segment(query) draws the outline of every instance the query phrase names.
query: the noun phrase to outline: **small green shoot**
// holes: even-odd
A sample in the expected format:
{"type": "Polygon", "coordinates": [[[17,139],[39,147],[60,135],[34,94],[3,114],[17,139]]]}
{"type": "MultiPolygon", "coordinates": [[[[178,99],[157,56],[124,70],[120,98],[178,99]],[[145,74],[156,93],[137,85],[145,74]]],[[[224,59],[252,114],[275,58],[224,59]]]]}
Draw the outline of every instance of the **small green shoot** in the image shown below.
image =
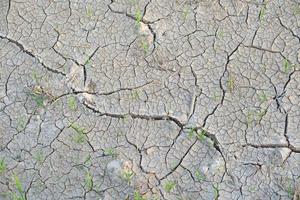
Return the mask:
{"type": "Polygon", "coordinates": [[[266,11],[266,7],[264,6],[263,6],[260,11],[259,14],[259,19],[261,23],[263,20],[264,20],[266,11]]]}
{"type": "Polygon", "coordinates": [[[110,156],[114,158],[118,155],[115,149],[113,148],[108,148],[104,149],[104,154],[110,156]]]}
{"type": "Polygon", "coordinates": [[[263,92],[262,93],[258,95],[258,96],[260,103],[263,103],[267,101],[268,99],[267,95],[263,92]]]}
{"type": "Polygon", "coordinates": [[[190,128],[188,132],[188,138],[191,139],[196,135],[196,128],[190,128]]]}
{"type": "Polygon", "coordinates": [[[28,121],[24,118],[26,117],[19,117],[17,120],[17,130],[20,132],[24,130],[26,126],[27,122],[28,121]]]}
{"type": "Polygon", "coordinates": [[[229,91],[231,92],[229,93],[232,93],[235,87],[235,78],[231,75],[229,75],[228,82],[227,81],[229,91]]]}
{"type": "Polygon", "coordinates": [[[74,96],[70,96],[68,99],[67,103],[70,110],[74,110],[73,111],[77,109],[77,102],[75,97],[74,96]]]}
{"type": "Polygon", "coordinates": [[[189,12],[190,12],[188,7],[186,5],[183,9],[183,16],[184,22],[186,20],[189,14],[189,12]]]}
{"type": "Polygon", "coordinates": [[[292,186],[292,184],[289,184],[286,191],[288,195],[289,198],[292,199],[293,199],[294,194],[294,190],[292,186]]]}
{"type": "Polygon", "coordinates": [[[42,151],[38,151],[34,154],[33,158],[37,161],[38,164],[42,164],[44,160],[44,155],[42,151]]]}
{"type": "Polygon", "coordinates": [[[164,185],[164,190],[168,193],[169,193],[176,187],[176,183],[173,181],[167,181],[164,185]]]}
{"type": "Polygon", "coordinates": [[[295,5],[294,7],[293,5],[293,14],[296,15],[300,15],[300,6],[299,5],[295,5]]]}
{"type": "Polygon", "coordinates": [[[216,185],[213,185],[214,199],[217,200],[219,196],[219,186],[218,185],[214,186],[216,185]]]}
{"type": "Polygon", "coordinates": [[[286,73],[287,74],[290,70],[292,67],[292,66],[289,60],[288,59],[284,59],[283,67],[284,69],[283,68],[284,73],[286,73]]]}
{"type": "Polygon", "coordinates": [[[221,30],[218,29],[217,33],[217,37],[222,40],[224,39],[224,32],[225,31],[221,30]]]}
{"type": "Polygon", "coordinates": [[[138,100],[140,95],[139,94],[138,90],[133,90],[131,93],[131,99],[134,100],[138,100]]]}
{"type": "Polygon", "coordinates": [[[206,131],[202,129],[201,131],[197,133],[197,139],[202,142],[204,142],[206,140],[206,136],[207,132],[206,131]]]}
{"type": "Polygon", "coordinates": [[[137,9],[135,13],[136,26],[139,27],[140,27],[140,22],[142,21],[143,15],[140,9],[137,9]]]}
{"type": "Polygon", "coordinates": [[[6,170],[7,166],[3,158],[2,160],[1,158],[0,163],[0,175],[2,175],[6,170]]]}
{"type": "Polygon", "coordinates": [[[42,95],[33,93],[29,93],[29,94],[32,99],[33,100],[34,100],[37,106],[40,107],[44,107],[44,97],[42,95]]]}
{"type": "Polygon", "coordinates": [[[73,138],[73,139],[76,143],[81,144],[85,142],[86,140],[85,130],[81,127],[77,126],[79,125],[71,124],[71,126],[70,126],[76,133],[73,138]]]}
{"type": "Polygon", "coordinates": [[[142,41],[141,46],[141,47],[143,50],[145,55],[148,54],[149,50],[150,47],[148,42],[146,41],[142,41]]]}
{"type": "Polygon", "coordinates": [[[13,193],[13,197],[15,197],[12,199],[25,200],[25,194],[24,196],[23,188],[21,182],[19,178],[15,173],[12,178],[13,180],[18,193],[19,194],[13,193]]]}
{"type": "Polygon", "coordinates": [[[195,175],[196,180],[199,182],[201,182],[205,180],[205,177],[203,173],[202,174],[200,170],[196,170],[194,175],[195,175]]]}
{"type": "Polygon", "coordinates": [[[88,155],[83,163],[85,165],[90,165],[93,163],[91,162],[92,158],[91,155],[88,155]]]}
{"type": "Polygon", "coordinates": [[[86,15],[90,18],[94,16],[94,11],[92,7],[93,6],[88,5],[90,6],[87,6],[86,11],[86,15]]]}
{"type": "Polygon", "coordinates": [[[137,191],[135,191],[134,194],[134,200],[145,200],[147,199],[143,198],[141,194],[137,191]]]}
{"type": "Polygon", "coordinates": [[[32,78],[37,85],[41,84],[40,83],[41,77],[38,77],[37,73],[35,72],[37,71],[33,71],[31,75],[32,78]]]}
{"type": "Polygon", "coordinates": [[[90,172],[86,172],[85,179],[85,185],[89,192],[90,191],[93,189],[93,178],[90,172]]]}
{"type": "Polygon", "coordinates": [[[128,183],[130,183],[134,176],[135,175],[133,171],[129,170],[124,170],[123,172],[122,170],[121,177],[121,178],[127,182],[128,183]]]}

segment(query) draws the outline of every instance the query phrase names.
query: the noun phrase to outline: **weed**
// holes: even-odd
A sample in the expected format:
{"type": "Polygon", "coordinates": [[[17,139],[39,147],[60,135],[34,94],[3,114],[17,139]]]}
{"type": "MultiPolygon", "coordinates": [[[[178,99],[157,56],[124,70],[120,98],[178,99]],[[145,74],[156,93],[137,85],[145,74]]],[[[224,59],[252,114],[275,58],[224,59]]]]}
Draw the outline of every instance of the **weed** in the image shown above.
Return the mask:
{"type": "Polygon", "coordinates": [[[197,133],[197,139],[202,142],[204,142],[206,140],[206,136],[207,132],[206,131],[202,129],[201,131],[197,133]]]}
{"type": "Polygon", "coordinates": [[[292,67],[292,66],[289,60],[285,59],[284,58],[283,69],[284,73],[288,73],[292,67]]]}
{"type": "Polygon", "coordinates": [[[86,13],[89,18],[92,18],[90,17],[94,16],[94,12],[92,7],[89,5],[86,9],[86,13]]]}
{"type": "Polygon", "coordinates": [[[121,178],[127,182],[128,183],[130,183],[134,176],[135,175],[133,171],[129,170],[124,170],[123,172],[122,170],[121,177],[121,178]]]}
{"type": "Polygon", "coordinates": [[[5,162],[4,159],[1,159],[0,162],[0,175],[4,173],[5,172],[7,167],[5,162]]]}
{"type": "Polygon", "coordinates": [[[266,8],[267,7],[263,6],[260,11],[259,14],[259,19],[261,23],[263,21],[265,17],[266,8]]]}
{"type": "Polygon", "coordinates": [[[134,200],[145,200],[147,199],[143,198],[141,194],[137,191],[135,191],[134,194],[134,200]]]}
{"type": "Polygon", "coordinates": [[[114,158],[118,155],[115,149],[113,148],[107,148],[105,149],[104,150],[104,154],[110,156],[112,156],[114,158]]]}
{"type": "Polygon", "coordinates": [[[36,94],[32,92],[33,93],[29,93],[29,94],[32,99],[33,100],[34,100],[37,106],[40,107],[44,107],[44,97],[40,94],[36,94]]]}
{"type": "Polygon", "coordinates": [[[292,184],[289,184],[286,191],[288,195],[289,198],[292,199],[293,199],[294,194],[294,190],[292,186],[292,184]]]}
{"type": "Polygon", "coordinates": [[[27,119],[26,121],[25,117],[19,117],[17,120],[17,131],[21,132],[22,131],[25,129],[27,123],[27,119]]]}
{"type": "Polygon", "coordinates": [[[135,13],[136,26],[139,27],[140,27],[140,22],[142,21],[143,15],[140,9],[137,9],[135,13]]]}
{"type": "Polygon", "coordinates": [[[256,113],[258,119],[257,120],[257,121],[261,121],[264,116],[266,115],[267,111],[267,109],[263,109],[265,110],[259,111],[256,113]]]}
{"type": "Polygon", "coordinates": [[[138,100],[140,95],[139,94],[138,90],[133,90],[131,93],[131,99],[134,100],[138,100]]]}
{"type": "Polygon", "coordinates": [[[144,54],[147,54],[149,51],[149,47],[150,47],[148,42],[146,41],[142,41],[141,46],[142,50],[143,48],[144,54]]]}
{"type": "Polygon", "coordinates": [[[205,178],[204,174],[202,174],[200,170],[196,170],[194,176],[195,174],[195,177],[198,182],[203,182],[201,181],[205,180],[205,178]]]}
{"type": "Polygon", "coordinates": [[[37,151],[36,154],[35,153],[33,157],[37,162],[38,164],[42,164],[44,160],[44,156],[42,151],[37,151]]]}
{"type": "Polygon", "coordinates": [[[38,77],[37,72],[35,71],[33,71],[31,75],[32,78],[37,85],[41,84],[40,83],[41,77],[38,77]]]}
{"type": "Polygon", "coordinates": [[[18,193],[19,194],[15,193],[12,193],[13,197],[14,200],[25,200],[25,196],[23,190],[23,188],[21,182],[19,178],[15,173],[12,178],[18,193]]]}
{"type": "Polygon", "coordinates": [[[262,103],[266,102],[268,100],[267,96],[263,91],[262,93],[258,95],[259,101],[262,103]]]}
{"type": "Polygon", "coordinates": [[[190,128],[188,132],[188,138],[191,139],[196,135],[196,129],[194,128],[190,128]]]}
{"type": "Polygon", "coordinates": [[[189,14],[189,12],[190,12],[188,7],[186,5],[183,9],[183,16],[184,22],[186,20],[189,14]]]}
{"type": "Polygon", "coordinates": [[[85,142],[86,140],[86,136],[84,130],[85,132],[84,128],[77,126],[79,125],[71,124],[70,128],[71,127],[74,131],[75,129],[76,134],[74,135],[73,139],[75,142],[80,144],[85,142]]]}
{"type": "Polygon", "coordinates": [[[234,89],[235,85],[235,78],[231,75],[229,75],[228,82],[227,81],[229,91],[231,92],[229,93],[232,93],[234,89]]]}
{"type": "Polygon", "coordinates": [[[86,172],[85,179],[85,186],[87,187],[88,191],[91,191],[93,188],[93,178],[90,172],[86,172]]]}
{"type": "Polygon", "coordinates": [[[136,1],[138,0],[130,0],[130,3],[134,5],[135,3],[136,5],[136,1]]]}
{"type": "Polygon", "coordinates": [[[85,62],[84,65],[88,65],[91,64],[91,61],[89,57],[85,62]]]}
{"type": "Polygon", "coordinates": [[[176,183],[173,181],[167,181],[164,185],[164,190],[168,193],[169,193],[176,187],[176,183]]]}
{"type": "Polygon", "coordinates": [[[248,111],[246,121],[247,125],[251,126],[251,125],[254,120],[254,112],[252,111],[248,111]]]}
{"type": "Polygon", "coordinates": [[[78,109],[77,108],[77,102],[75,97],[74,96],[70,96],[68,99],[67,103],[69,108],[69,109],[74,110],[78,109]]]}
{"type": "Polygon", "coordinates": [[[299,5],[295,5],[293,8],[293,14],[296,15],[300,15],[300,6],[299,5]]]}
{"type": "Polygon", "coordinates": [[[218,29],[217,33],[217,37],[222,40],[224,39],[224,32],[225,31],[221,30],[218,29]]]}
{"type": "Polygon", "coordinates": [[[211,186],[213,187],[214,199],[217,200],[219,196],[219,186],[218,185],[214,186],[216,185],[211,186]]]}
{"type": "Polygon", "coordinates": [[[85,160],[84,163],[86,165],[91,165],[92,164],[91,161],[91,155],[88,155],[85,160]]]}

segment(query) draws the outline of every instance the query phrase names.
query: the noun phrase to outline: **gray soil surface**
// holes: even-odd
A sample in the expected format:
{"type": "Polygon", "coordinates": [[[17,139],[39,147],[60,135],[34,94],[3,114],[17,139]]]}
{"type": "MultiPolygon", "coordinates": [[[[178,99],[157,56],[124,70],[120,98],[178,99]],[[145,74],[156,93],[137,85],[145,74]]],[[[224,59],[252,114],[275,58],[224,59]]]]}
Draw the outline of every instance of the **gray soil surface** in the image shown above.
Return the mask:
{"type": "Polygon", "coordinates": [[[165,199],[169,200],[260,199],[300,199],[300,11],[299,0],[86,0],[0,0],[0,200],[154,200],[165,199]]]}

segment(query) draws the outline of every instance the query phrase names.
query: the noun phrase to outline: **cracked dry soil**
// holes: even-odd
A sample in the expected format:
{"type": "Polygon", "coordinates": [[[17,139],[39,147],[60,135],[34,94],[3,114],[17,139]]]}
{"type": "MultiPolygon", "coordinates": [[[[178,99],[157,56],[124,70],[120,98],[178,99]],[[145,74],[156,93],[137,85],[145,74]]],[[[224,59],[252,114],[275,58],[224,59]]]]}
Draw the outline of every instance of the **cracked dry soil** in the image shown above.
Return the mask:
{"type": "Polygon", "coordinates": [[[68,199],[105,200],[145,200],[166,199],[170,200],[257,199],[300,199],[300,24],[300,6],[297,0],[48,0],[0,0],[0,200],[64,200],[68,199]]]}

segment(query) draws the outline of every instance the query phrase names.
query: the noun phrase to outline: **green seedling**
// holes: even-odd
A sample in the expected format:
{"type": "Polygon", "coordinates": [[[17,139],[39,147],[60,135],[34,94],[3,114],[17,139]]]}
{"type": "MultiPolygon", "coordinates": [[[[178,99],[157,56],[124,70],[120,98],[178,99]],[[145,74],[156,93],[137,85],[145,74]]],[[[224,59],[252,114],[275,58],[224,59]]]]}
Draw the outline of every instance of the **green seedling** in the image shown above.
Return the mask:
{"type": "Polygon", "coordinates": [[[76,133],[73,138],[73,139],[75,142],[80,144],[85,142],[86,140],[85,130],[81,127],[77,126],[79,125],[71,124],[71,126],[70,126],[76,133]]]}
{"type": "Polygon", "coordinates": [[[216,93],[218,92],[214,91],[212,99],[215,101],[218,101],[219,100],[221,96],[216,93]]]}
{"type": "Polygon", "coordinates": [[[34,100],[38,108],[39,107],[44,107],[44,99],[43,95],[40,94],[30,93],[29,94],[32,99],[33,100],[34,100]]]}
{"type": "Polygon", "coordinates": [[[88,5],[90,6],[87,6],[86,11],[86,15],[90,18],[94,16],[94,12],[92,6],[88,5]]]}
{"type": "Polygon", "coordinates": [[[262,103],[266,102],[268,99],[267,95],[263,92],[262,93],[258,95],[259,101],[262,103]]]}
{"type": "Polygon", "coordinates": [[[214,186],[216,185],[211,186],[213,187],[214,199],[217,200],[219,196],[219,186],[218,185],[214,186]]]}
{"type": "Polygon", "coordinates": [[[196,129],[194,128],[190,128],[188,132],[188,138],[191,139],[196,135],[196,129]]]}
{"type": "Polygon", "coordinates": [[[292,186],[292,184],[289,184],[286,191],[288,195],[289,198],[292,199],[293,199],[294,194],[294,190],[292,186]]]}
{"type": "Polygon", "coordinates": [[[137,191],[135,191],[134,194],[134,200],[145,200],[147,199],[143,198],[141,194],[137,191]]]}
{"type": "Polygon", "coordinates": [[[284,70],[283,68],[284,73],[288,73],[292,67],[292,66],[289,60],[285,59],[284,60],[283,66],[284,70]]]}
{"type": "Polygon", "coordinates": [[[33,158],[37,161],[38,164],[42,164],[44,160],[44,155],[42,151],[38,151],[34,154],[33,158]]]}
{"type": "Polygon", "coordinates": [[[73,111],[77,109],[77,102],[75,97],[74,96],[70,96],[68,99],[67,103],[70,110],[74,110],[73,111]]]}
{"type": "Polygon", "coordinates": [[[130,0],[130,3],[134,5],[135,3],[136,5],[136,0],[130,0]]]}
{"type": "Polygon", "coordinates": [[[89,192],[90,191],[93,189],[93,178],[90,172],[86,172],[85,179],[85,185],[89,192]]]}
{"type": "Polygon", "coordinates": [[[202,142],[204,142],[206,140],[206,136],[207,132],[206,131],[202,129],[201,131],[197,133],[197,139],[202,142]]]}
{"type": "Polygon", "coordinates": [[[91,155],[88,155],[83,163],[84,165],[88,165],[88,166],[92,164],[92,159],[91,155]]]}
{"type": "Polygon", "coordinates": [[[227,84],[229,85],[227,85],[230,92],[231,93],[232,93],[235,87],[235,78],[231,75],[230,74],[228,80],[227,84]]]}
{"type": "Polygon", "coordinates": [[[293,8],[293,14],[296,15],[300,15],[300,6],[299,5],[295,5],[293,8]]]}
{"type": "Polygon", "coordinates": [[[164,190],[168,193],[169,193],[176,187],[176,183],[173,181],[167,181],[164,185],[164,190]]]}
{"type": "Polygon", "coordinates": [[[141,46],[142,50],[143,48],[144,54],[148,54],[149,50],[150,47],[148,42],[142,41],[141,46]]]}
{"type": "Polygon", "coordinates": [[[189,14],[189,12],[190,12],[188,7],[186,5],[183,9],[183,16],[184,22],[186,20],[189,14]]]}
{"type": "Polygon", "coordinates": [[[90,65],[91,63],[91,59],[89,58],[85,61],[84,65],[90,65]]]}
{"type": "Polygon", "coordinates": [[[123,172],[122,170],[121,177],[121,178],[127,182],[128,183],[130,183],[132,180],[134,176],[135,175],[133,171],[129,170],[124,170],[123,172]]]}
{"type": "Polygon", "coordinates": [[[133,90],[131,93],[131,99],[134,100],[138,100],[140,95],[139,94],[138,90],[133,90]]]}
{"type": "Polygon", "coordinates": [[[26,126],[27,122],[28,121],[24,118],[26,117],[19,117],[17,120],[17,130],[20,132],[24,130],[26,126]]]}
{"type": "Polygon", "coordinates": [[[33,71],[31,75],[31,76],[35,83],[39,85],[40,83],[40,79],[42,78],[38,77],[38,76],[36,72],[37,71],[33,71]]]}
{"type": "Polygon", "coordinates": [[[13,199],[20,200],[25,200],[25,196],[23,191],[23,187],[19,178],[15,173],[12,178],[18,193],[12,193],[13,197],[13,199]]]}
{"type": "Polygon", "coordinates": [[[254,112],[252,111],[248,111],[246,121],[247,125],[251,126],[251,125],[254,120],[254,112]]]}
{"type": "Polygon", "coordinates": [[[266,114],[267,113],[267,109],[263,109],[265,110],[259,111],[256,113],[257,117],[257,121],[261,121],[262,119],[266,114]]]}
{"type": "Polygon", "coordinates": [[[218,29],[217,33],[217,37],[222,40],[224,39],[224,32],[223,31],[218,29]]]}
{"type": "Polygon", "coordinates": [[[0,175],[2,175],[6,170],[7,166],[3,158],[2,160],[1,158],[0,163],[0,175]]]}
{"type": "Polygon", "coordinates": [[[201,182],[205,180],[205,177],[203,173],[202,174],[200,170],[196,170],[194,175],[195,175],[196,180],[199,182],[201,182]]]}
{"type": "Polygon", "coordinates": [[[264,20],[266,11],[266,7],[264,6],[263,6],[260,11],[259,14],[259,19],[261,23],[263,20],[264,20]]]}
{"type": "Polygon", "coordinates": [[[135,13],[136,26],[139,27],[140,27],[140,22],[142,21],[143,15],[140,9],[137,9],[135,13]]]}
{"type": "Polygon", "coordinates": [[[115,149],[113,148],[107,148],[105,149],[104,150],[104,154],[110,156],[112,156],[114,158],[118,155],[115,149]]]}

